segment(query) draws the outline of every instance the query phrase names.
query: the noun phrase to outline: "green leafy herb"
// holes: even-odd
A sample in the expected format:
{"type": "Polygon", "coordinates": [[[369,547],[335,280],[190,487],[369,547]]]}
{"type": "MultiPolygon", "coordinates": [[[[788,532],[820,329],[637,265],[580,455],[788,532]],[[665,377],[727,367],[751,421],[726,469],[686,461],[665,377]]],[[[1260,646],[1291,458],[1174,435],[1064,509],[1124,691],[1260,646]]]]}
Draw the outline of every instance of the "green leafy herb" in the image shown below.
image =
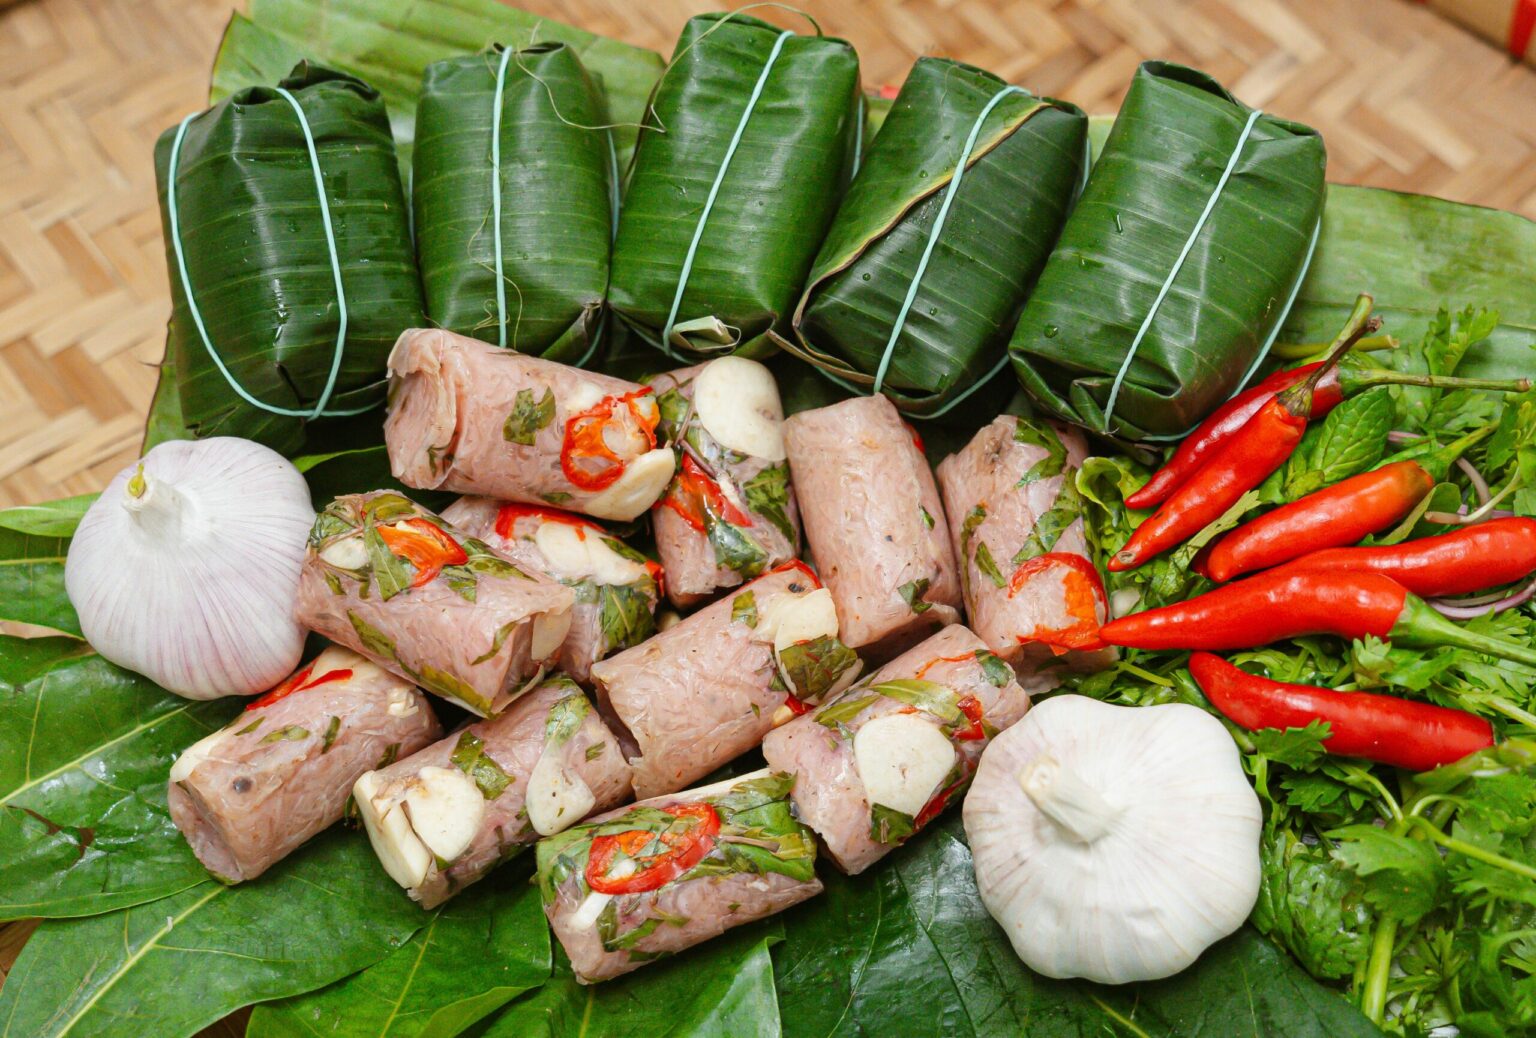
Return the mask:
{"type": "Polygon", "coordinates": [[[258,717],[235,733],[236,736],[241,736],[252,733],[259,729],[264,723],[266,717],[258,717]]]}
{"type": "Polygon", "coordinates": [[[589,746],[585,752],[585,760],[589,762],[595,760],[605,752],[607,744],[599,742],[589,746]]]}
{"type": "Polygon", "coordinates": [[[553,491],[539,495],[543,500],[552,505],[559,506],[564,505],[573,499],[571,493],[560,491],[553,491]]]}
{"type": "Polygon", "coordinates": [[[764,468],[741,486],[749,509],[753,513],[766,519],[775,526],[793,546],[797,541],[795,529],[789,517],[789,472],[787,463],[781,462],[764,468]]]}
{"type": "Polygon", "coordinates": [[[872,691],[927,712],[947,724],[952,724],[961,718],[958,695],[953,689],[938,683],[921,679],[895,679],[873,686],[872,691]]]}
{"type": "Polygon", "coordinates": [[[1282,470],[1283,500],[1293,500],[1373,467],[1383,456],[1394,421],[1394,409],[1391,391],[1386,387],[1378,387],[1346,399],[1328,414],[1320,426],[1309,432],[1282,470]]]}
{"type": "Polygon", "coordinates": [[[755,593],[751,590],[745,590],[737,595],[732,601],[731,618],[732,622],[740,622],[751,628],[756,628],[758,620],[758,616],[755,601],[755,593]]]}
{"type": "Polygon", "coordinates": [[[495,658],[502,650],[509,636],[518,629],[524,621],[520,620],[514,620],[508,622],[497,629],[489,649],[485,652],[471,661],[471,666],[476,666],[495,658]]]}
{"type": "Polygon", "coordinates": [[[450,756],[450,761],[466,775],[472,778],[485,800],[495,800],[503,793],[511,780],[499,764],[485,752],[483,741],[467,729],[460,736],[450,756]]]}
{"type": "Polygon", "coordinates": [[[424,663],[420,665],[418,676],[420,684],[438,694],[457,701],[470,709],[489,717],[492,707],[491,701],[455,675],[432,665],[424,663]]]}
{"type": "Polygon", "coordinates": [[[363,537],[372,574],[381,598],[386,601],[410,588],[412,577],[410,564],[390,551],[373,522],[365,524],[363,537]]]}
{"type": "Polygon", "coordinates": [[[524,445],[533,445],[538,432],[548,426],[553,420],[555,412],[555,400],[552,390],[546,387],[543,396],[535,403],[533,389],[519,389],[515,395],[513,408],[504,423],[503,436],[506,441],[524,445]]]}
{"type": "Polygon", "coordinates": [[[878,843],[891,844],[902,842],[912,835],[916,830],[914,817],[882,804],[870,804],[870,839],[878,843]]]}
{"type": "Polygon", "coordinates": [[[556,748],[564,746],[578,731],[592,709],[583,692],[573,686],[572,692],[556,702],[545,719],[544,744],[547,748],[556,748]]]}
{"type": "Polygon", "coordinates": [[[333,745],[340,731],[341,725],[341,718],[334,715],[330,717],[328,725],[323,737],[322,750],[322,755],[329,752],[333,745]]]}
{"type": "Polygon", "coordinates": [[[602,634],[602,648],[604,654],[639,644],[655,633],[653,586],[646,584],[623,585],[600,585],[596,588],[599,604],[599,628],[602,634]]]}
{"type": "Polygon", "coordinates": [[[715,515],[710,511],[706,517],[707,537],[714,550],[715,559],[718,565],[749,578],[761,574],[769,561],[768,553],[756,540],[742,528],[715,515]]]}
{"type": "Polygon", "coordinates": [[[878,701],[878,695],[855,695],[855,690],[850,691],[818,709],[814,715],[816,721],[824,726],[835,729],[845,725],[852,720],[865,709],[878,701]]]}
{"type": "Polygon", "coordinates": [[[298,726],[286,726],[268,733],[264,738],[260,740],[260,744],[268,744],[286,741],[298,741],[308,738],[311,733],[305,728],[298,726]]]}
{"type": "Polygon", "coordinates": [[[398,662],[397,651],[393,640],[363,619],[354,610],[347,610],[347,616],[365,651],[384,659],[398,662]]]}
{"type": "Polygon", "coordinates": [[[976,651],[976,659],[981,668],[986,679],[989,683],[1000,688],[1005,687],[1015,678],[1011,667],[998,657],[989,651],[982,649],[976,651]]]}
{"type": "Polygon", "coordinates": [[[976,543],[973,560],[978,570],[992,582],[999,589],[1007,587],[1007,581],[999,569],[987,545],[983,540],[976,543]]]}
{"type": "Polygon", "coordinates": [[[1054,549],[1061,535],[1082,515],[1083,502],[1074,481],[1068,480],[1063,482],[1055,503],[1039,517],[1025,542],[1012,558],[1015,567],[1028,560],[1050,552],[1054,549]]]}
{"type": "Polygon", "coordinates": [[[1053,429],[1045,424],[1022,418],[1016,418],[1014,442],[1036,446],[1046,450],[1046,456],[1039,460],[1021,477],[1015,486],[1020,487],[1061,475],[1065,470],[1067,463],[1066,449],[1053,429]]]}
{"type": "Polygon", "coordinates": [[[779,660],[799,699],[813,703],[818,701],[844,677],[850,669],[860,665],[859,658],[854,651],[833,636],[822,636],[811,640],[786,646],[779,654],[779,660]]]}
{"type": "Polygon", "coordinates": [[[907,582],[896,589],[898,594],[914,614],[921,614],[932,608],[932,604],[922,598],[930,586],[930,578],[921,578],[907,582]]]}

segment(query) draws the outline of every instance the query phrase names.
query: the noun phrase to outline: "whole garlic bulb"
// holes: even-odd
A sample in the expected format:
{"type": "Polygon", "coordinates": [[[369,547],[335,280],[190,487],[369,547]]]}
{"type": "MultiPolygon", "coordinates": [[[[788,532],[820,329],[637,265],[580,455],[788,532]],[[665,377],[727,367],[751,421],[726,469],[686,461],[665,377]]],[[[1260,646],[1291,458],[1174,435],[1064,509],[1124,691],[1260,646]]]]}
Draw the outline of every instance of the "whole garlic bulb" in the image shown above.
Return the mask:
{"type": "Polygon", "coordinates": [[[293,464],[267,447],[236,437],[164,442],[117,475],[83,517],[69,549],[65,574],[67,591],[87,640],[106,659],[142,674],[171,691],[193,700],[265,691],[284,678],[299,662],[306,633],[292,615],[308,532],[315,519],[306,482],[293,464]]]}
{"type": "Polygon", "coordinates": [[[1018,724],[1000,734],[986,750],[962,810],[980,893],[989,913],[1003,926],[1020,958],[1033,970],[1054,978],[1082,977],[1106,984],[1166,978],[1190,965],[1206,947],[1238,928],[1248,916],[1259,892],[1261,809],[1230,735],[1216,719],[1195,707],[1182,704],[1135,707],[1112,706],[1082,696],[1064,695],[1037,704],[1018,724]]]}

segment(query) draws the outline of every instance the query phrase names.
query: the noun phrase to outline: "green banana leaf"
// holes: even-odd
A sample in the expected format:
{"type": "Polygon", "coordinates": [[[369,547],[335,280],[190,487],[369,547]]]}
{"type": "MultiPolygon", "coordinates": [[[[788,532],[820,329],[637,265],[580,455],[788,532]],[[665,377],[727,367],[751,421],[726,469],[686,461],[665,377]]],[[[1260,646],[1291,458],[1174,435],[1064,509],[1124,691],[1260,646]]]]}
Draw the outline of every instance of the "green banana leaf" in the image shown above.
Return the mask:
{"type": "Polygon", "coordinates": [[[948,59],[919,58],[841,204],[792,318],[795,337],[784,347],[828,373],[861,387],[872,387],[884,354],[891,355],[881,388],[903,411],[929,415],[992,373],[1004,357],[1008,334],[1066,219],[1086,171],[1086,116],[1075,106],[1018,92],[987,106],[1006,84],[992,73],[948,59]],[[958,189],[948,196],[967,139],[975,137],[958,189]],[[945,220],[924,270],[918,268],[941,212],[945,220]]]}
{"type": "Polygon", "coordinates": [[[523,352],[573,364],[589,358],[601,325],[616,204],[617,168],[601,97],[573,49],[561,43],[546,43],[508,54],[501,48],[433,63],[426,70],[418,105],[412,182],[414,223],[428,317],[434,325],[523,352]],[[501,102],[499,170],[492,165],[493,113],[501,61],[506,61],[501,102]],[[496,227],[492,181],[499,181],[501,292],[498,297],[496,227]]]}
{"type": "Polygon", "coordinates": [[[282,84],[304,111],[323,183],[346,308],[345,337],[340,343],[341,307],[312,158],[297,113],[276,89],[251,87],[186,123],[176,170],[171,167],[178,129],[161,134],[155,155],[173,300],[171,342],[183,421],[197,436],[240,435],[292,454],[304,441],[305,413],[324,401],[326,414],[356,413],[383,402],[385,359],[401,329],[422,323],[421,296],[395,157],[383,105],[376,92],[354,77],[302,62],[282,84]],[[200,319],[195,317],[178,271],[177,238],[200,319]],[[173,234],[169,191],[173,177],[179,230],[173,234]]]}
{"type": "Polygon", "coordinates": [[[780,29],[750,17],[717,14],[694,17],[685,26],[670,65],[657,85],[629,175],[612,266],[610,306],[636,332],[652,343],[680,357],[736,351],[755,357],[773,352],[769,330],[786,334],[789,313],[832,216],[852,165],[855,121],[860,118],[858,58],[848,42],[820,36],[782,35],[780,29]]]}
{"type": "Polygon", "coordinates": [[[1168,63],[1147,62],[1138,71],[1084,192],[1013,333],[1010,350],[1020,382],[1041,407],[1061,418],[1127,439],[1177,435],[1190,427],[1234,391],[1276,328],[1300,278],[1323,210],[1325,154],[1322,138],[1308,127],[1267,116],[1255,116],[1206,74],[1168,63]]]}

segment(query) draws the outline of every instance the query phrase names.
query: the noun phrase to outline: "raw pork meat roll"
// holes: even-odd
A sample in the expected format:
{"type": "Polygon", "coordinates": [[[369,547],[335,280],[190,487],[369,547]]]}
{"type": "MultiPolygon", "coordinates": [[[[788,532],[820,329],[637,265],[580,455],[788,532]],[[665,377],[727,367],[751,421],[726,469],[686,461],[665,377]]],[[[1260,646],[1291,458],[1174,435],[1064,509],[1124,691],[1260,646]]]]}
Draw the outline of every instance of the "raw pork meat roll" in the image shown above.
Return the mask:
{"type": "Polygon", "coordinates": [[[319,832],[341,819],[354,782],[365,772],[425,746],[443,734],[425,697],[405,681],[345,648],[330,647],[265,695],[252,701],[231,723],[182,751],[171,769],[168,790],[170,815],[203,865],[222,882],[233,883],[255,878],[319,832]]]}
{"type": "Polygon", "coordinates": [[[353,796],[374,848],[389,875],[427,909],[437,906],[543,836],[560,832],[597,810],[605,810],[631,799],[630,769],[615,739],[574,682],[561,676],[541,685],[494,719],[477,722],[409,757],[358,778],[353,796]]]}
{"type": "Polygon", "coordinates": [[[394,475],[409,486],[485,495],[512,501],[549,504],[606,519],[629,521],[646,511],[664,491],[675,469],[672,450],[657,446],[655,432],[660,416],[650,387],[523,354],[441,330],[411,329],[401,335],[390,356],[390,405],[384,433],[394,475]]]}

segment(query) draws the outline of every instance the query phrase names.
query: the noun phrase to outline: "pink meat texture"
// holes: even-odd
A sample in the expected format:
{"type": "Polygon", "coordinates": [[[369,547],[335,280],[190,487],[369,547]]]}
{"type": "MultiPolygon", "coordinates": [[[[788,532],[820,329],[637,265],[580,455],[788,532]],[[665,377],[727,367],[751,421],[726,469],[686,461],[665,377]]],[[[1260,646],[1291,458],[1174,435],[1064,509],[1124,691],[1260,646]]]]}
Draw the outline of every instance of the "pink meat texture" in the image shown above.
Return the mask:
{"type": "MultiPolygon", "coordinates": [[[[630,520],[643,513],[660,494],[670,473],[662,472],[658,481],[636,480],[649,470],[641,458],[670,460],[670,452],[655,446],[652,435],[658,416],[653,393],[635,397],[630,405],[617,404],[603,433],[603,444],[627,467],[616,483],[596,490],[575,485],[561,466],[573,419],[607,400],[642,391],[638,384],[515,352],[442,330],[412,329],[402,333],[389,358],[391,404],[383,427],[393,474],[408,486],[491,496],[502,500],[549,504],[609,519],[630,520]]],[[[602,472],[605,468],[582,465],[583,471],[602,472]]]]}
{"type": "Polygon", "coordinates": [[[1010,669],[993,655],[988,668],[986,644],[966,627],[953,624],[889,663],[837,697],[767,735],[762,749],[769,768],[797,776],[792,797],[799,816],[817,833],[830,857],[847,874],[861,873],[898,846],[900,839],[876,840],[876,824],[855,757],[854,740],[859,730],[874,719],[896,713],[914,713],[911,703],[873,691],[887,681],[918,679],[944,686],[953,700],[962,703],[970,696],[980,707],[982,737],[975,737],[971,718],[963,713],[949,723],[921,708],[915,714],[945,732],[957,756],[952,772],[936,785],[927,807],[913,819],[916,830],[962,796],[992,735],[1016,723],[1028,709],[1029,695],[1014,678],[1010,669]]]}
{"type": "MultiPolygon", "coordinates": [[[[593,666],[592,675],[600,703],[630,754],[637,797],[643,798],[675,791],[760,744],[764,735],[786,715],[780,711],[790,700],[766,621],[777,595],[800,596],[820,587],[802,564],[792,564],[763,576],[644,642],[593,666]],[[738,600],[751,603],[753,616],[737,606],[738,600]]],[[[827,646],[829,658],[840,659],[839,673],[854,673],[859,661],[841,642],[827,646]]]]}
{"type": "Polygon", "coordinates": [[[876,658],[891,656],[946,625],[960,621],[961,588],[938,493],[931,471],[911,432],[888,399],[878,396],[857,398],[791,416],[785,424],[786,445],[805,530],[820,575],[835,599],[845,643],[876,658]]]}
{"type": "Polygon", "coordinates": [[[635,555],[627,559],[630,580],[615,583],[588,567],[572,568],[548,557],[535,542],[541,527],[555,520],[483,497],[468,497],[458,500],[443,512],[443,518],[458,528],[482,540],[526,570],[537,571],[571,588],[575,596],[570,629],[560,651],[560,668],[583,685],[590,680],[591,664],[615,652],[638,644],[655,633],[654,614],[659,598],[658,584],[639,556],[596,524],[572,515],[568,521],[587,525],[584,535],[594,537],[614,550],[635,555]]]}
{"type": "Polygon", "coordinates": [[[1041,662],[1058,659],[1076,669],[1097,669],[1114,661],[1113,650],[1083,650],[1070,647],[1078,638],[1109,618],[1102,585],[1091,581],[1091,594],[1069,597],[1069,587],[1080,591],[1087,583],[1081,572],[1060,564],[1027,570],[1020,580],[1013,579],[1029,559],[1050,553],[1076,556],[1093,564],[1073,479],[1089,451],[1081,432],[1065,424],[1036,422],[1004,415],[981,429],[965,448],[941,461],[937,473],[955,552],[960,564],[968,623],[995,654],[1028,672],[1041,662]]]}
{"type": "Polygon", "coordinates": [[[398,493],[379,491],[339,497],[317,517],[301,574],[296,617],[308,627],[483,717],[504,709],[538,673],[554,665],[569,628],[574,596],[570,589],[534,571],[524,569],[398,493]],[[424,570],[390,548],[388,538],[406,538],[430,544],[435,531],[463,554],[460,563],[424,570]]]}
{"type": "Polygon", "coordinates": [[[171,817],[203,865],[220,880],[231,883],[254,879],[319,832],[341,819],[355,780],[382,761],[414,752],[443,734],[426,698],[410,684],[347,649],[329,647],[310,665],[300,668],[289,682],[296,689],[264,706],[259,698],[222,729],[183,752],[173,769],[167,793],[171,817]]]}
{"type": "MultiPolygon", "coordinates": [[[[436,907],[539,839],[526,808],[530,777],[544,752],[558,754],[564,773],[586,785],[593,797],[592,811],[604,811],[632,799],[631,771],[614,737],[575,684],[565,678],[548,681],[493,719],[480,721],[376,772],[373,777],[374,797],[383,803],[399,796],[425,767],[458,768],[484,775],[487,760],[493,768],[490,781],[483,783],[484,814],[472,843],[450,862],[432,861],[423,881],[407,892],[427,910],[436,907]],[[503,788],[495,777],[497,770],[506,779],[503,788]],[[562,720],[575,731],[560,731],[562,720]]],[[[574,824],[582,819],[572,817],[565,824],[574,824]]]]}
{"type": "MultiPolygon", "coordinates": [[[[755,571],[744,573],[721,561],[710,534],[715,524],[728,522],[724,517],[706,514],[701,532],[665,502],[679,492],[680,478],[675,476],[662,500],[651,510],[658,554],[667,575],[667,595],[672,604],[683,609],[711,597],[720,590],[737,586],[750,577],[797,557],[799,546],[799,515],[785,461],[757,457],[722,448],[692,410],[694,382],[708,364],[699,364],[650,379],[659,400],[666,401],[671,391],[684,410],[678,422],[668,421],[667,408],[662,407],[664,436],[720,486],[723,495],[751,521],[731,532],[755,545],[760,552],[755,571]],[[748,487],[773,485],[782,479],[785,495],[781,511],[771,515],[753,508],[748,487]]],[[[776,407],[774,416],[782,426],[782,410],[776,407]]]]}
{"type": "MultiPolygon", "coordinates": [[[[592,983],[625,974],[662,955],[682,951],[731,929],[783,911],[821,892],[823,886],[814,874],[815,840],[783,803],[791,777],[758,772],[711,786],[650,799],[594,818],[589,822],[539,844],[539,878],[546,916],[567,954],[579,983],[592,983]],[[722,824],[707,853],[695,867],[654,890],[614,895],[593,919],[584,918],[597,906],[587,904],[591,892],[582,869],[567,867],[585,859],[581,852],[600,828],[618,818],[635,819],[635,812],[657,812],[672,806],[706,804],[714,807],[722,824]],[[792,862],[794,875],[733,864],[725,849],[740,838],[751,840],[756,850],[792,862]],[[732,801],[757,805],[757,818],[777,804],[778,812],[771,824],[755,826],[750,836],[731,822],[732,801]],[[566,868],[551,868],[556,859],[566,868]]],[[[607,827],[622,832],[629,827],[621,825],[607,827]]]]}

